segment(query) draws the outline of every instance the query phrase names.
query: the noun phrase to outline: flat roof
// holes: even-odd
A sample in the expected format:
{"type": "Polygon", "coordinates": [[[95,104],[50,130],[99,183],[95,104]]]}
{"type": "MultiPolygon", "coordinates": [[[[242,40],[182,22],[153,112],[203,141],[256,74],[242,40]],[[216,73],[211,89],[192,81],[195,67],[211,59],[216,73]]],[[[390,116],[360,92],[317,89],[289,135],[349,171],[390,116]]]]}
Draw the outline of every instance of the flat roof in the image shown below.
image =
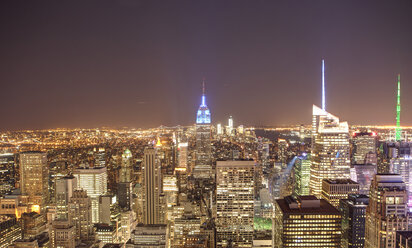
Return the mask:
{"type": "Polygon", "coordinates": [[[358,184],[358,183],[350,179],[324,179],[322,180],[330,184],[358,184]]]}
{"type": "Polygon", "coordinates": [[[323,199],[319,199],[320,203],[320,207],[312,208],[299,208],[293,209],[289,208],[289,204],[287,203],[285,199],[277,199],[276,202],[284,214],[315,214],[313,213],[327,215],[331,214],[340,215],[340,212],[333,206],[325,200],[323,199]]]}

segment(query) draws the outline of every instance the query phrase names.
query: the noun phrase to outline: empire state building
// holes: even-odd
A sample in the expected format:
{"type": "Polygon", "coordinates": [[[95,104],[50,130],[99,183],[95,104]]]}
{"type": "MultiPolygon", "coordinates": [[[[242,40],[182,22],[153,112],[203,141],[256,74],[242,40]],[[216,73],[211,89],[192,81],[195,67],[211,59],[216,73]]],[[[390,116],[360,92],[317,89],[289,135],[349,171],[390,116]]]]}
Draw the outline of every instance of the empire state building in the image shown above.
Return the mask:
{"type": "Polygon", "coordinates": [[[206,104],[205,86],[203,81],[203,90],[202,94],[201,103],[197,112],[196,121],[196,158],[195,167],[192,175],[196,178],[210,178],[212,175],[212,169],[211,146],[211,114],[206,104]]]}

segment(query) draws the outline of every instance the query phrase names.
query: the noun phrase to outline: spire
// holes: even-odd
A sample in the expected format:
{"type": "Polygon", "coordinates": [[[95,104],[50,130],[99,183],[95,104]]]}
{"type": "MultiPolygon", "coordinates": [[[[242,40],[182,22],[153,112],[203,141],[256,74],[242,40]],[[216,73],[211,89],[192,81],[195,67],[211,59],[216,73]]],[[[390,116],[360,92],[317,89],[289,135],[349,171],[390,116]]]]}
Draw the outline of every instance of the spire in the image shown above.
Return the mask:
{"type": "Polygon", "coordinates": [[[205,89],[205,78],[203,78],[202,85],[202,99],[201,106],[206,106],[206,102],[205,89]]]}
{"type": "Polygon", "coordinates": [[[211,123],[210,112],[206,104],[205,85],[205,78],[203,78],[202,83],[202,90],[201,103],[198,110],[196,119],[196,123],[199,124],[209,124],[211,123]]]}
{"type": "Polygon", "coordinates": [[[202,95],[205,95],[205,78],[203,78],[202,85],[202,95]]]}
{"type": "Polygon", "coordinates": [[[398,74],[397,81],[397,98],[396,115],[396,126],[395,139],[396,141],[400,141],[401,139],[401,135],[400,118],[401,105],[400,102],[400,74],[398,74]]]}
{"type": "Polygon", "coordinates": [[[322,59],[322,110],[326,110],[325,93],[325,74],[324,76],[325,64],[324,59],[322,59]]]}

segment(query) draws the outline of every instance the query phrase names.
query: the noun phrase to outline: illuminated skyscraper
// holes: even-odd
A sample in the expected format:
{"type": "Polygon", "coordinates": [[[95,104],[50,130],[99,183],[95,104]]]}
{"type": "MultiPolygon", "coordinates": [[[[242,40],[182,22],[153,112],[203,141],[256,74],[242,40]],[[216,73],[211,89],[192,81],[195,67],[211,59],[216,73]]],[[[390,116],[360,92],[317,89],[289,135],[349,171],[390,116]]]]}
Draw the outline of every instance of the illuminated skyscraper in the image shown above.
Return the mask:
{"type": "Polygon", "coordinates": [[[57,209],[56,214],[56,219],[59,220],[68,220],[69,218],[69,214],[68,205],[71,197],[72,197],[74,190],[76,190],[77,184],[76,178],[73,176],[66,176],[64,177],[56,180],[56,192],[55,190],[56,206],[57,209]]]}
{"type": "Polygon", "coordinates": [[[366,211],[366,225],[365,248],[391,248],[395,247],[396,235],[396,231],[403,231],[408,230],[409,219],[409,215],[407,207],[407,193],[406,186],[400,175],[390,174],[377,174],[372,181],[370,191],[369,204],[366,211]]]}
{"type": "Polygon", "coordinates": [[[31,152],[25,152],[20,154],[20,179],[21,191],[23,195],[28,195],[28,200],[29,206],[32,211],[40,212],[40,210],[43,210],[48,199],[49,192],[48,188],[49,180],[49,172],[47,164],[47,157],[46,153],[33,151],[31,152]]]}
{"type": "Polygon", "coordinates": [[[126,210],[130,210],[131,208],[132,194],[132,155],[129,149],[126,149],[122,155],[122,162],[120,172],[118,188],[118,199],[119,205],[122,209],[126,210]]]}
{"type": "Polygon", "coordinates": [[[217,125],[217,135],[222,135],[223,133],[222,125],[223,124],[219,123],[217,125]]]}
{"type": "Polygon", "coordinates": [[[342,214],[342,248],[359,248],[364,247],[365,239],[365,226],[366,208],[370,199],[365,195],[349,195],[348,199],[342,200],[340,202],[339,209],[342,214]]]}
{"type": "Polygon", "coordinates": [[[100,222],[99,213],[99,196],[107,194],[107,171],[106,167],[97,167],[91,168],[87,167],[85,168],[79,168],[74,170],[73,174],[77,180],[77,188],[85,190],[87,192],[87,196],[90,197],[92,204],[92,220],[94,224],[100,222]]]}
{"type": "Polygon", "coordinates": [[[404,183],[409,194],[408,198],[408,205],[412,207],[412,157],[408,156],[404,156],[406,157],[401,157],[391,158],[390,161],[389,171],[393,174],[397,174],[401,176],[404,183]]]}
{"type": "Polygon", "coordinates": [[[144,152],[143,169],[142,167],[143,175],[143,224],[161,224],[161,208],[160,204],[161,182],[161,171],[160,162],[158,161],[156,149],[151,147],[147,147],[144,152]]]}
{"type": "Polygon", "coordinates": [[[227,133],[227,135],[233,135],[233,118],[231,115],[228,120],[227,133]]]}
{"type": "Polygon", "coordinates": [[[337,248],[341,248],[341,217],[340,212],[325,200],[320,200],[313,196],[299,196],[296,198],[288,196],[283,199],[276,200],[274,208],[275,212],[273,222],[273,248],[296,247],[312,247],[321,248],[319,247],[337,248]]]}
{"type": "Polygon", "coordinates": [[[203,80],[203,88],[202,99],[201,104],[197,112],[196,125],[196,159],[195,166],[193,174],[196,178],[210,178],[212,175],[212,165],[211,142],[211,114],[206,104],[205,85],[203,80]]]}
{"type": "Polygon", "coordinates": [[[366,158],[367,154],[371,153],[376,154],[376,133],[374,132],[355,132],[352,139],[353,143],[354,150],[353,151],[353,156],[352,160],[354,164],[366,164],[366,158]]]}
{"type": "Polygon", "coordinates": [[[400,74],[398,74],[397,87],[397,99],[396,116],[396,127],[395,140],[397,141],[401,141],[401,132],[402,130],[400,126],[400,114],[401,110],[400,95],[400,74]]]}
{"type": "Polygon", "coordinates": [[[297,157],[295,161],[294,170],[294,194],[297,195],[309,195],[309,190],[310,172],[311,162],[310,153],[309,155],[305,154],[302,155],[297,157]]]}
{"type": "Polygon", "coordinates": [[[322,198],[329,202],[332,205],[337,208],[338,208],[339,204],[340,199],[347,199],[349,194],[358,194],[359,192],[359,184],[355,182],[350,179],[323,179],[322,184],[322,198]]]}
{"type": "Polygon", "coordinates": [[[217,161],[216,170],[216,208],[215,208],[217,240],[217,247],[252,247],[253,238],[254,198],[254,171],[255,161],[217,161]]]}
{"type": "Polygon", "coordinates": [[[75,226],[76,234],[76,240],[89,241],[94,239],[93,227],[92,218],[92,203],[85,190],[75,190],[70,200],[69,205],[69,210],[70,222],[75,226]]]}
{"type": "Polygon", "coordinates": [[[339,118],[313,105],[313,111],[312,154],[311,152],[312,157],[310,183],[311,194],[321,198],[322,179],[327,179],[350,178],[350,155],[349,132],[348,122],[340,122],[339,118]]]}
{"type": "Polygon", "coordinates": [[[122,155],[122,162],[120,172],[120,176],[119,181],[122,182],[131,182],[132,180],[132,154],[130,150],[128,149],[126,149],[122,155]]]}

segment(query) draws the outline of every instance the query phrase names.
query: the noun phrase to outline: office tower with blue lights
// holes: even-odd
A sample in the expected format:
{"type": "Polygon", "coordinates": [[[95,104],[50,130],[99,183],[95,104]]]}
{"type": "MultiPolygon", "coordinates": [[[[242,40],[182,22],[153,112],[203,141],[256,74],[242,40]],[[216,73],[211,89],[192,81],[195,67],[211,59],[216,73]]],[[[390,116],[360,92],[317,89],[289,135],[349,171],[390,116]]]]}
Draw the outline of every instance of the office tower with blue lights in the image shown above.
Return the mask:
{"type": "Polygon", "coordinates": [[[196,156],[195,165],[194,169],[193,174],[195,178],[212,178],[212,163],[211,140],[211,113],[206,104],[205,85],[203,81],[203,90],[201,104],[197,112],[196,123],[196,156]]]}
{"type": "Polygon", "coordinates": [[[407,193],[406,186],[400,175],[392,174],[377,174],[372,181],[370,191],[369,204],[366,210],[366,221],[365,244],[365,248],[390,248],[395,247],[396,241],[396,231],[407,231],[410,220],[410,215],[407,208],[407,193]]]}
{"type": "Polygon", "coordinates": [[[311,158],[310,154],[305,153],[299,156],[298,156],[296,160],[295,159],[295,164],[293,168],[294,184],[294,189],[293,191],[295,195],[309,195],[309,186],[310,176],[311,158]]]}

